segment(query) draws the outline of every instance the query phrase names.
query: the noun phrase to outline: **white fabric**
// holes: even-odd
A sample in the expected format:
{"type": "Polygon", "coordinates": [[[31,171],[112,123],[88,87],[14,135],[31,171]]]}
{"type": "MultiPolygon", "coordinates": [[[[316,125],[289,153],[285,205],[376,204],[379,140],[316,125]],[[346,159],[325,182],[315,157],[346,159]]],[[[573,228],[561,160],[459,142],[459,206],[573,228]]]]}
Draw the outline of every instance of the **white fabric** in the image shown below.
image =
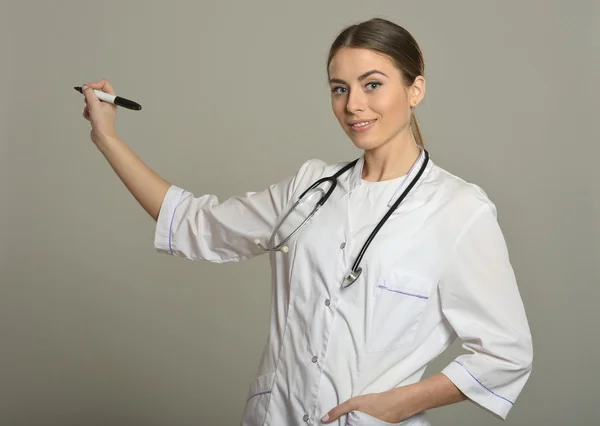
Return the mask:
{"type": "MultiPolygon", "coordinates": [[[[330,199],[298,236],[288,243],[289,253],[269,253],[272,270],[272,307],[269,335],[254,382],[250,386],[242,421],[243,426],[321,424],[320,418],[333,407],[357,395],[384,391],[419,381],[428,363],[448,347],[458,335],[466,351],[442,371],[474,402],[505,419],[530,375],[532,362],[532,339],[503,236],[497,222],[495,206],[478,186],[465,182],[430,161],[420,181],[378,233],[362,260],[363,275],[349,288],[340,287],[365,240],[382,217],[403,179],[374,183],[361,180],[363,157],[341,177],[330,199]]],[[[214,262],[241,261],[264,253],[253,243],[256,238],[265,244],[279,218],[306,188],[319,178],[334,174],[344,164],[328,165],[319,160],[309,160],[294,175],[260,192],[252,192],[220,202],[214,195],[196,196],[174,185],[169,189],[160,211],[155,234],[155,247],[159,252],[214,262]]],[[[356,411],[333,424],[355,426],[390,425],[356,411]]],[[[399,424],[417,426],[429,425],[425,412],[399,424]]]]}

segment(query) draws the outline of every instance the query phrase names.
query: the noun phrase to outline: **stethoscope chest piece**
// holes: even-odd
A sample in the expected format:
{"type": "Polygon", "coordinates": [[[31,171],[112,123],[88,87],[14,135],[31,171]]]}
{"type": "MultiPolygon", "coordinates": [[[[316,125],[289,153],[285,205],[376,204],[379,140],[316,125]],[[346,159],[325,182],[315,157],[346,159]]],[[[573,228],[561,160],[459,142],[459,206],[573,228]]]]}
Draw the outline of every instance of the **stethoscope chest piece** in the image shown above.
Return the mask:
{"type": "Polygon", "coordinates": [[[362,272],[362,268],[358,267],[356,270],[352,270],[345,278],[342,284],[342,287],[345,288],[349,287],[352,284],[358,279],[362,272]]]}

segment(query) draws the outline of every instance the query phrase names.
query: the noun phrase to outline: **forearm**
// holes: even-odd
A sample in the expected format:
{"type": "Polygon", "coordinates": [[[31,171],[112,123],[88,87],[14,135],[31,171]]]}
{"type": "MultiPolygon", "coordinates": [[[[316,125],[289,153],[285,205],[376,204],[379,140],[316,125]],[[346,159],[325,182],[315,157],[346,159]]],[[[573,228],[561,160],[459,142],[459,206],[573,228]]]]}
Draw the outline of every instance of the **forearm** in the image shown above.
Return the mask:
{"type": "Polygon", "coordinates": [[[151,216],[156,221],[164,198],[170,186],[168,182],[163,179],[156,173],[139,159],[137,155],[119,138],[110,138],[97,145],[99,149],[123,183],[140,204],[151,216]]]}
{"type": "Polygon", "coordinates": [[[448,377],[441,373],[435,375],[414,384],[393,389],[389,391],[389,396],[396,402],[392,405],[398,409],[398,418],[407,418],[421,412],[431,409],[459,402],[468,399],[453,383],[448,377]]]}

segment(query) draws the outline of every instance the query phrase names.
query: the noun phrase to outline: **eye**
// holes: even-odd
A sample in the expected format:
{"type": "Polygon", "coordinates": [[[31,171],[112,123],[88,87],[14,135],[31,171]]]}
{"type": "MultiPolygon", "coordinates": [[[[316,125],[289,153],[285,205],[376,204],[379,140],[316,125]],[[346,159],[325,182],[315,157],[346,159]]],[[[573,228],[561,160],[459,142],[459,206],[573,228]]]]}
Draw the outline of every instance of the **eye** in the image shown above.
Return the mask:
{"type": "Polygon", "coordinates": [[[345,90],[347,89],[341,86],[337,86],[333,88],[332,88],[331,92],[336,95],[343,94],[337,90],[345,90]]]}
{"type": "Polygon", "coordinates": [[[376,89],[377,87],[381,86],[381,83],[377,82],[370,82],[365,85],[371,89],[371,91],[376,89]],[[373,87],[374,86],[376,87],[373,87]]]}

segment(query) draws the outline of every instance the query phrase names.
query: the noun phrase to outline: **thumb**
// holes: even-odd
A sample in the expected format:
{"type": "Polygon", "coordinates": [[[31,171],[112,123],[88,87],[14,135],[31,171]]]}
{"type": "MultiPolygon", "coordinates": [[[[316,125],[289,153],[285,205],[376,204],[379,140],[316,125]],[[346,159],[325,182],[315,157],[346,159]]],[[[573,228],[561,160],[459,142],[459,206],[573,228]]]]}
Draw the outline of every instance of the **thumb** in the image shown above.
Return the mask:
{"type": "Polygon", "coordinates": [[[86,85],[82,85],[82,91],[85,98],[85,100],[87,104],[90,109],[96,109],[100,101],[94,92],[93,89],[86,85]]]}

